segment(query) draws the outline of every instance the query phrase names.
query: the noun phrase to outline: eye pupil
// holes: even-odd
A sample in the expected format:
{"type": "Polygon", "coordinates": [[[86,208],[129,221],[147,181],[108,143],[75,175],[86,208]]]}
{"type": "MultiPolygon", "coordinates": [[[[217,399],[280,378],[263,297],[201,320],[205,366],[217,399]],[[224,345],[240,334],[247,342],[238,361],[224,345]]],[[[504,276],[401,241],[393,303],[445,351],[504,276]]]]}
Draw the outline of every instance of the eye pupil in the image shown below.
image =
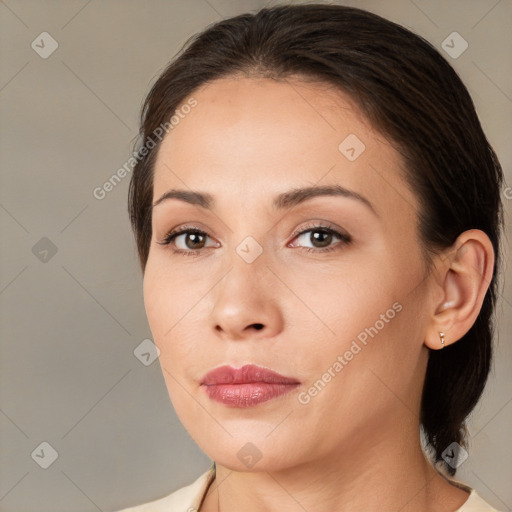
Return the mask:
{"type": "Polygon", "coordinates": [[[320,247],[324,247],[330,245],[332,236],[332,234],[324,231],[318,231],[318,230],[312,232],[312,242],[317,243],[315,242],[320,242],[320,247]]]}
{"type": "MultiPolygon", "coordinates": [[[[202,236],[203,239],[204,237],[204,236],[200,234],[194,233],[188,233],[186,239],[186,244],[188,248],[193,249],[197,249],[198,247],[197,245],[193,245],[191,248],[187,242],[191,239],[193,244],[198,242],[202,236]]],[[[199,244],[201,244],[201,241],[199,241],[199,244]]],[[[204,243],[204,239],[202,242],[204,243]]],[[[200,248],[203,246],[199,247],[200,248]]]]}

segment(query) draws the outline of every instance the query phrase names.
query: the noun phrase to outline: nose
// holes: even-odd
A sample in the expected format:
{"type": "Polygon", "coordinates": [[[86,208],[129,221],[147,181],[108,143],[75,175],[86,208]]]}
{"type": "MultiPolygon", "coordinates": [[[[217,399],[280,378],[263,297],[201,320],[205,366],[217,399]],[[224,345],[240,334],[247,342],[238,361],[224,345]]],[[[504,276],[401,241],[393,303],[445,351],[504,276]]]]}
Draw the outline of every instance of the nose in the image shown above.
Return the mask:
{"type": "Polygon", "coordinates": [[[213,295],[214,304],[211,314],[211,322],[216,336],[228,340],[237,341],[255,339],[271,338],[279,334],[283,327],[283,317],[278,295],[276,293],[278,282],[274,275],[267,267],[266,261],[263,255],[251,263],[247,263],[235,253],[231,261],[231,268],[215,288],[213,295]]]}

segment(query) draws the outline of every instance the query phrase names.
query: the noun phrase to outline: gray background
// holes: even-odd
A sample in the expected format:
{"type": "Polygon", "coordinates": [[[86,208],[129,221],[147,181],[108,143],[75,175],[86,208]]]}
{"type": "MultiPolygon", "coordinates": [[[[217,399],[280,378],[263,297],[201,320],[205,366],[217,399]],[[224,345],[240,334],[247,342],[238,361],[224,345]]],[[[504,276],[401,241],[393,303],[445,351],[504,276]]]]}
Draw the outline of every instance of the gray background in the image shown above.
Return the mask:
{"type": "MultiPolygon", "coordinates": [[[[144,312],[140,273],[126,209],[129,175],[100,201],[91,194],[125,163],[132,148],[140,105],[157,75],[189,36],[221,18],[277,3],[254,0],[133,1],[109,0],[46,1],[8,0],[0,4],[2,66],[0,80],[2,186],[0,204],[2,251],[0,285],[2,338],[0,372],[0,438],[2,454],[0,469],[0,510],[5,511],[108,511],[154,499],[191,482],[210,465],[210,461],[186,434],[171,406],[157,360],[147,367],[133,354],[137,346],[151,335],[144,312]],[[55,53],[43,60],[30,45],[45,30],[59,43],[55,53]],[[46,470],[39,466],[52,456],[49,448],[37,448],[46,441],[58,452],[58,457],[46,470]]],[[[503,194],[509,230],[512,205],[511,146],[512,91],[511,2],[506,0],[456,1],[395,0],[389,1],[339,2],[366,8],[412,29],[432,42],[455,67],[470,90],[488,138],[500,157],[508,182],[503,194]],[[445,55],[440,44],[455,30],[470,44],[457,60],[445,55]]],[[[470,456],[459,469],[457,478],[475,487],[484,498],[501,510],[512,510],[512,451],[510,439],[512,387],[511,372],[512,298],[509,267],[498,306],[499,325],[495,363],[485,395],[470,421],[472,440],[470,456]]],[[[505,240],[506,258],[510,253],[510,240],[505,240]]]]}

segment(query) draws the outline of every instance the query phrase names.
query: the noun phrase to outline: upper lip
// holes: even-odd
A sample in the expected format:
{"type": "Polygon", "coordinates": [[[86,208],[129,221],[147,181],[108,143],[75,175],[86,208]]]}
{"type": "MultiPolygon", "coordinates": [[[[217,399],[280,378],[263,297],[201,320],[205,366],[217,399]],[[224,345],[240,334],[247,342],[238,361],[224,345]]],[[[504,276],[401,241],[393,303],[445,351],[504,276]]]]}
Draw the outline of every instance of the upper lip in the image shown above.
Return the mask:
{"type": "Polygon", "coordinates": [[[216,368],[206,374],[202,379],[200,383],[202,385],[241,384],[254,383],[291,384],[301,384],[297,379],[284,376],[276,372],[260,366],[250,364],[245,365],[240,368],[235,368],[227,365],[216,368]]]}

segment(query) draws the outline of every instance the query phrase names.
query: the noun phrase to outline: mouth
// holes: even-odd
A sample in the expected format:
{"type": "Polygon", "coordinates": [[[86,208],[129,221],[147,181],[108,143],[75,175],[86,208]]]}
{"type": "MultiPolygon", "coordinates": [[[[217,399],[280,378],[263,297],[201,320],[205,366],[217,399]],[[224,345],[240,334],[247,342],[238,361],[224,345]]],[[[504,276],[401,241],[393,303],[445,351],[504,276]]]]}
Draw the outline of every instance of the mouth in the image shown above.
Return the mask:
{"type": "Polygon", "coordinates": [[[269,369],[253,365],[246,365],[237,369],[230,366],[222,366],[211,371],[204,376],[200,383],[210,399],[228,406],[241,408],[250,407],[274,399],[291,391],[301,384],[299,380],[282,375],[269,369]]]}

